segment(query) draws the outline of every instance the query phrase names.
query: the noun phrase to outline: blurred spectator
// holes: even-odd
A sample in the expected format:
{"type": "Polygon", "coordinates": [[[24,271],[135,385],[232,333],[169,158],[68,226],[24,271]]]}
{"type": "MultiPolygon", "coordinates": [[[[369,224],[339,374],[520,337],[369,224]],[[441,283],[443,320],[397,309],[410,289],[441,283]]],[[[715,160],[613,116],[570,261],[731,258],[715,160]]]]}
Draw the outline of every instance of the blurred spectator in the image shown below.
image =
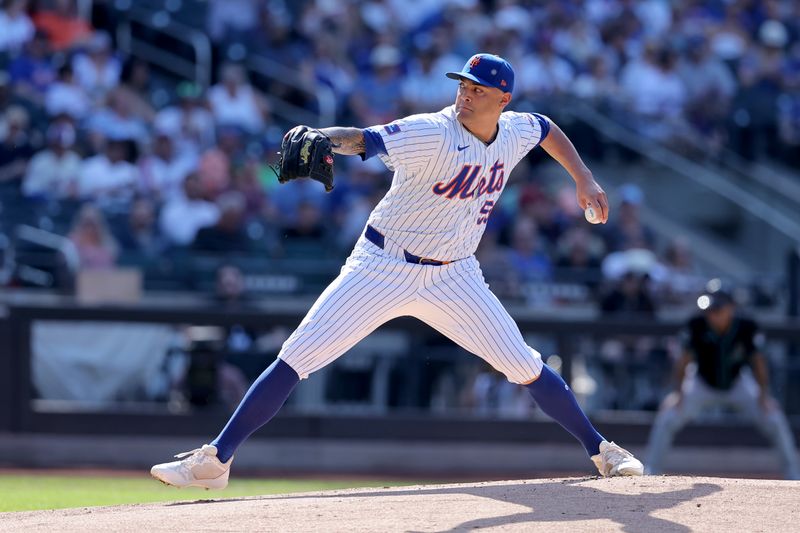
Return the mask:
{"type": "Polygon", "coordinates": [[[4,52],[17,53],[23,46],[23,45],[33,38],[35,30],[34,26],[27,14],[28,0],[4,0],[0,12],[0,52],[4,52]]]}
{"type": "Polygon", "coordinates": [[[633,10],[642,25],[643,33],[652,36],[661,36],[668,32],[673,21],[672,6],[670,2],[666,2],[661,0],[645,0],[637,2],[632,2],[633,6],[633,10]]]}
{"type": "Polygon", "coordinates": [[[12,90],[10,75],[5,71],[0,68],[0,111],[12,106],[20,106],[26,108],[31,104],[12,90]]]}
{"type": "Polygon", "coordinates": [[[785,147],[784,154],[787,164],[796,168],[800,167],[800,84],[789,92],[782,96],[778,102],[779,106],[779,112],[778,123],[780,140],[785,147]]]}
{"type": "Polygon", "coordinates": [[[132,163],[135,159],[135,142],[125,139],[111,139],[106,142],[103,152],[84,161],[79,178],[79,194],[81,198],[96,200],[106,205],[128,203],[132,198],[139,180],[137,167],[132,163]]]}
{"type": "Polygon", "coordinates": [[[629,272],[645,275],[656,284],[662,283],[666,277],[666,269],[659,261],[655,253],[651,250],[640,248],[633,248],[622,251],[618,251],[607,254],[603,259],[601,267],[604,278],[612,281],[617,280],[629,272]]]}
{"type": "Polygon", "coordinates": [[[75,56],[72,62],[76,80],[93,102],[101,102],[107,93],[118,85],[120,79],[121,67],[119,60],[115,57],[111,47],[111,38],[107,33],[98,31],[93,34],[87,45],[86,53],[80,53],[75,56]]]}
{"type": "Polygon", "coordinates": [[[193,249],[212,252],[245,252],[249,250],[250,241],[246,232],[244,214],[245,216],[246,202],[244,197],[239,191],[228,191],[219,196],[216,203],[219,211],[219,217],[214,225],[199,229],[192,245],[193,249]]]}
{"type": "Polygon", "coordinates": [[[673,302],[685,302],[689,296],[697,294],[702,288],[704,280],[693,259],[690,241],[685,236],[679,236],[672,239],[665,250],[663,264],[666,269],[664,284],[664,298],[668,299],[673,302]]]}
{"type": "Polygon", "coordinates": [[[607,58],[599,55],[588,59],[588,71],[578,75],[570,89],[576,96],[603,108],[608,108],[610,104],[616,104],[620,93],[619,84],[613,72],[609,67],[607,58]]]}
{"type": "Polygon", "coordinates": [[[123,250],[137,252],[149,258],[157,258],[168,248],[169,244],[165,237],[159,232],[156,222],[156,206],[152,199],[145,197],[138,197],[132,202],[126,223],[120,230],[117,236],[123,250]]]}
{"type": "Polygon", "coordinates": [[[603,231],[608,251],[616,251],[634,248],[640,248],[653,249],[655,238],[651,230],[644,225],[640,217],[640,209],[644,199],[644,195],[640,187],[634,184],[626,184],[619,188],[620,202],[619,207],[616,212],[616,216],[605,226],[603,231]]]}
{"type": "Polygon", "coordinates": [[[223,126],[218,129],[218,143],[202,154],[198,166],[198,173],[204,191],[209,198],[213,198],[230,187],[234,165],[239,161],[242,154],[242,132],[235,126],[223,126]]]}
{"type": "MultiPolygon", "coordinates": [[[[363,26],[366,33],[371,33],[377,35],[386,35],[390,33],[397,27],[396,23],[392,20],[392,15],[389,4],[383,1],[371,1],[355,4],[352,13],[363,26]]],[[[405,3],[408,8],[408,12],[403,12],[403,16],[407,16],[411,13],[413,13],[414,5],[420,3],[413,0],[405,3]]],[[[364,45],[356,40],[355,44],[358,49],[364,45]]],[[[355,58],[357,64],[362,64],[361,58],[355,58]]]]}
{"type": "Polygon", "coordinates": [[[19,106],[13,106],[6,109],[0,122],[0,183],[16,182],[20,183],[25,174],[28,163],[36,149],[31,138],[29,115],[25,109],[19,106]]]}
{"type": "Polygon", "coordinates": [[[597,287],[601,276],[600,265],[605,250],[602,240],[591,232],[584,226],[577,226],[566,231],[557,242],[556,251],[556,280],[561,281],[567,281],[584,284],[590,287],[597,287]]]}
{"type": "Polygon", "coordinates": [[[257,160],[253,159],[248,159],[245,164],[234,172],[232,184],[232,189],[241,193],[245,199],[245,210],[247,219],[259,217],[263,215],[267,215],[268,203],[263,184],[261,182],[259,174],[260,168],[257,160]]]}
{"type": "Polygon", "coordinates": [[[263,130],[268,111],[268,105],[263,96],[249,83],[243,66],[233,63],[225,63],[220,69],[220,82],[209,89],[208,97],[212,113],[218,126],[233,126],[238,127],[251,134],[258,134],[263,130]]]}
{"type": "Polygon", "coordinates": [[[207,29],[209,37],[216,43],[220,43],[233,36],[242,34],[253,28],[257,24],[259,2],[255,0],[209,0],[207,11],[207,29]]]}
{"type": "Polygon", "coordinates": [[[507,417],[524,417],[530,414],[533,403],[529,395],[519,392],[520,387],[516,387],[496,371],[489,370],[478,373],[474,378],[468,391],[468,397],[465,401],[477,414],[484,415],[494,414],[507,417]]]}
{"type": "Polygon", "coordinates": [[[772,78],[764,76],[757,65],[753,63],[745,62],[739,67],[738,74],[739,86],[731,105],[731,148],[747,160],[754,160],[768,149],[773,150],[777,143],[777,115],[776,111],[780,88],[777,82],[772,78]]]}
{"type": "Polygon", "coordinates": [[[307,49],[310,44],[298,39],[291,24],[291,20],[287,12],[276,3],[262,3],[258,8],[258,25],[249,30],[242,39],[249,53],[262,55],[288,68],[297,71],[302,62],[308,58],[307,49]]]}
{"type": "Polygon", "coordinates": [[[657,47],[651,44],[646,50],[641,59],[627,64],[621,75],[621,87],[629,108],[633,114],[631,126],[642,134],[659,141],[670,141],[676,135],[676,129],[680,128],[686,99],[686,88],[676,69],[676,57],[673,51],[665,47],[657,47]]]}
{"type": "Polygon", "coordinates": [[[554,52],[549,38],[541,35],[537,40],[534,51],[523,59],[519,69],[517,69],[520,92],[535,102],[546,101],[548,97],[565,93],[569,90],[575,76],[573,68],[569,63],[554,52]]]}
{"type": "Polygon", "coordinates": [[[176,144],[177,151],[183,156],[196,156],[203,150],[212,145],[215,139],[214,116],[202,105],[202,88],[190,82],[181,82],[176,89],[176,94],[179,100],[178,105],[165,108],[158,112],[155,118],[154,127],[157,131],[167,133],[176,144]]]}
{"type": "Polygon", "coordinates": [[[140,176],[139,191],[143,194],[161,200],[172,197],[181,193],[184,179],[189,173],[195,171],[197,167],[197,158],[191,154],[180,154],[176,152],[172,138],[164,132],[157,132],[151,145],[152,153],[141,158],[138,163],[140,176]]]}
{"type": "Polygon", "coordinates": [[[452,22],[443,28],[449,34],[443,37],[447,49],[462,60],[470,55],[475,50],[480,49],[479,43],[485,38],[486,34],[493,31],[492,23],[481,2],[477,0],[459,0],[448,3],[445,14],[452,22]]]}
{"type": "Polygon", "coordinates": [[[416,113],[433,110],[437,110],[451,104],[455,98],[456,87],[451,80],[442,75],[443,72],[454,71],[459,71],[462,65],[451,55],[440,56],[431,42],[419,52],[409,66],[409,71],[403,78],[401,85],[403,104],[409,113],[416,113]]]}
{"type": "MultiPolygon", "coordinates": [[[[281,333],[280,328],[271,334],[260,337],[258,331],[240,324],[233,324],[225,328],[225,355],[218,368],[219,376],[219,393],[222,401],[232,409],[241,399],[247,390],[248,386],[276,356],[285,337],[285,333],[281,333]]],[[[246,289],[244,275],[238,266],[226,263],[217,268],[213,300],[214,306],[226,308],[239,308],[248,302],[250,296],[246,289]]]]}
{"type": "Polygon", "coordinates": [[[310,202],[302,202],[298,205],[296,217],[289,226],[283,227],[283,234],[286,238],[293,239],[303,239],[311,241],[320,241],[326,236],[325,227],[322,222],[322,213],[317,204],[310,202]]]}
{"type": "Polygon", "coordinates": [[[215,198],[230,185],[231,179],[231,160],[225,152],[217,147],[213,147],[205,152],[198,163],[197,172],[204,189],[209,198],[215,198]]]}
{"type": "Polygon", "coordinates": [[[140,145],[146,144],[149,138],[149,133],[145,120],[134,112],[137,97],[131,92],[118,89],[113,89],[108,93],[107,106],[95,111],[88,119],[86,127],[93,134],[98,134],[106,138],[122,138],[135,140],[140,145]]]}
{"type": "Polygon", "coordinates": [[[568,27],[556,30],[553,40],[553,49],[559,54],[569,60],[571,64],[583,68],[590,64],[590,61],[601,53],[603,46],[602,39],[597,27],[584,18],[576,18],[570,22],[568,27]]]}
{"type": "Polygon", "coordinates": [[[91,103],[87,94],[81,86],[76,82],[73,71],[71,66],[67,64],[62,66],[58,71],[58,78],[47,90],[45,97],[45,105],[47,113],[52,117],[63,114],[70,115],[75,121],[79,121],[87,116],[91,107],[91,103]]]}
{"type": "Polygon", "coordinates": [[[375,158],[351,168],[349,174],[338,184],[331,195],[331,207],[336,224],[340,228],[337,237],[337,245],[343,250],[350,250],[363,232],[370,213],[385,192],[384,182],[386,169],[380,161],[375,158]]]}
{"type": "Polygon", "coordinates": [[[325,188],[314,180],[303,179],[291,181],[271,190],[271,198],[281,218],[281,227],[287,227],[295,224],[300,204],[311,203],[324,212],[328,210],[331,200],[332,194],[325,193],[325,188]]]}
{"type": "Polygon", "coordinates": [[[650,280],[648,274],[631,270],[625,273],[617,281],[613,282],[609,290],[602,298],[600,308],[606,316],[642,316],[655,317],[656,304],[650,288],[650,280]]]}
{"type": "Polygon", "coordinates": [[[68,121],[52,122],[46,133],[47,147],[34,155],[29,164],[22,186],[22,191],[25,196],[30,197],[53,199],[58,198],[75,198],[78,193],[78,182],[82,165],[82,159],[73,149],[76,139],[76,133],[74,128],[68,121]]]}
{"type": "Polygon", "coordinates": [[[347,100],[355,85],[355,76],[353,67],[344,56],[339,47],[335,45],[335,38],[327,35],[321,35],[314,43],[314,56],[313,73],[319,83],[329,87],[333,90],[337,100],[338,107],[345,108],[347,104],[347,100]]]}
{"type": "Polygon", "coordinates": [[[340,249],[348,251],[353,247],[362,233],[371,212],[377,204],[380,199],[381,194],[374,192],[371,194],[356,194],[350,195],[347,199],[346,208],[344,205],[338,215],[339,215],[338,225],[340,229],[337,240],[337,244],[340,249]]]}
{"type": "Polygon", "coordinates": [[[511,249],[499,243],[499,232],[487,227],[485,232],[479,244],[475,254],[479,262],[486,282],[497,296],[501,298],[519,298],[521,295],[519,274],[514,266],[511,249]]]}
{"type": "Polygon", "coordinates": [[[549,281],[552,277],[552,264],[549,256],[539,236],[538,228],[534,219],[519,216],[514,224],[511,241],[510,261],[515,275],[522,281],[549,281]]]}
{"type": "Polygon", "coordinates": [[[118,254],[118,245],[108,229],[105,218],[98,208],[90,204],[84,204],[78,213],[70,231],[68,237],[75,245],[79,256],[81,269],[95,269],[108,268],[114,265],[118,254]]]}
{"type": "Polygon", "coordinates": [[[739,10],[740,6],[732,4],[724,7],[725,13],[724,18],[720,24],[713,28],[710,44],[711,48],[715,55],[733,67],[737,65],[738,61],[745,53],[748,47],[751,43],[751,38],[749,34],[749,29],[744,27],[741,22],[739,10]]]}
{"type": "MultiPolygon", "coordinates": [[[[337,2],[238,1],[212,3],[207,11],[216,43],[214,59],[240,58],[243,51],[260,54],[294,70],[301,84],[331,86],[337,99],[337,114],[355,125],[379,124],[406,113],[451,105],[456,87],[441,73],[459,69],[467,55],[481,48],[510,57],[520,76],[515,110],[534,108],[556,115],[576,97],[648,136],[705,155],[725,156],[726,133],[732,150],[750,159],[779,156],[791,164],[800,161],[800,80],[799,7],[790,2],[682,2],[611,0],[556,3],[470,0],[337,2]]],[[[233,189],[244,195],[250,234],[284,231],[289,248],[302,241],[305,251],[326,246],[329,235],[337,248],[349,248],[362,232],[366,216],[386,189],[385,173],[341,159],[335,193],[326,196],[319,184],[305,179],[278,187],[273,176],[264,176],[263,149],[277,150],[265,102],[239,64],[221,64],[218,83],[205,96],[203,88],[187,81],[162,91],[145,62],[131,57],[121,66],[108,33],[93,34],[89,22],[78,17],[75,0],[43,0],[34,6],[37,34],[15,52],[0,53],[14,82],[10,93],[7,73],[0,71],[0,110],[27,109],[27,145],[38,146],[38,133],[47,130],[36,109],[41,101],[53,122],[71,116],[71,124],[47,136],[48,146],[31,161],[22,189],[27,196],[68,196],[71,182],[112,181],[111,163],[98,165],[106,154],[105,139],[136,138],[147,154],[136,161],[137,188],[114,196],[113,209],[127,211],[133,191],[173,207],[187,204],[183,178],[191,170],[199,174],[198,206],[233,189]],[[86,161],[89,177],[72,177],[78,156],[60,142],[76,136],[82,153],[100,156],[86,161]],[[157,111],[173,89],[178,102],[157,111]],[[45,44],[48,31],[56,55],[45,44]]],[[[513,239],[510,219],[533,219],[540,253],[556,250],[545,279],[574,280],[596,270],[604,248],[593,235],[603,235],[608,252],[637,248],[655,249],[654,235],[641,221],[642,193],[634,186],[620,189],[622,202],[607,225],[590,231],[574,207],[574,190],[571,186],[565,205],[562,191],[549,191],[532,178],[539,170],[535,153],[516,171],[520,177],[508,189],[479,250],[487,279],[499,279],[512,254],[502,247],[513,239]]],[[[675,245],[665,257],[669,274],[654,286],[667,301],[678,301],[691,277],[684,264],[688,247],[675,245]]],[[[310,112],[317,113],[317,101],[285,83],[258,76],[261,90],[310,112]]],[[[593,157],[629,153],[603,150],[614,141],[578,125],[570,137],[593,157]]],[[[115,21],[99,16],[103,9],[94,9],[94,21],[109,32],[115,21]]],[[[197,228],[190,221],[182,245],[192,244],[197,228]]],[[[25,2],[3,2],[3,21],[9,13],[25,2]]],[[[527,260],[517,249],[515,259],[528,276],[527,260]]],[[[201,221],[216,217],[199,207],[201,221]]],[[[5,143],[2,150],[18,153],[19,147],[5,143]]]]}
{"type": "Polygon", "coordinates": [[[282,3],[274,2],[270,3],[262,3],[259,9],[259,25],[240,38],[249,54],[259,56],[284,68],[283,72],[277,72],[261,89],[273,99],[278,99],[300,108],[316,108],[317,104],[316,99],[309,96],[306,91],[297,90],[296,83],[311,89],[317,85],[313,64],[318,59],[309,53],[312,47],[311,43],[297,38],[297,34],[291,26],[291,18],[282,3]]]}
{"type": "Polygon", "coordinates": [[[390,45],[380,45],[374,49],[370,55],[370,62],[371,72],[360,79],[350,100],[350,104],[355,115],[357,125],[366,126],[390,122],[400,114],[399,106],[402,99],[401,90],[402,84],[399,69],[402,58],[398,49],[390,45]]]}
{"type": "Polygon", "coordinates": [[[188,246],[194,241],[198,231],[202,228],[214,225],[220,217],[220,211],[216,204],[208,201],[204,198],[200,179],[196,173],[191,173],[185,177],[183,184],[183,193],[168,199],[162,208],[159,223],[160,228],[164,235],[174,244],[180,246],[188,246]]]}
{"type": "MultiPolygon", "coordinates": [[[[551,199],[537,184],[529,183],[524,185],[519,195],[519,216],[530,218],[535,224],[539,234],[546,238],[546,246],[554,246],[564,231],[570,224],[564,213],[560,211],[558,204],[551,199]]],[[[572,196],[574,204],[574,192],[572,196]]]]}
{"type": "MultiPolygon", "coordinates": [[[[506,36],[512,35],[516,36],[527,30],[533,22],[531,11],[522,6],[515,0],[500,0],[497,4],[492,21],[494,26],[506,36]]],[[[561,24],[556,24],[553,26],[561,26],[561,24]]],[[[505,44],[509,41],[501,41],[505,44]]]]}
{"type": "MultiPolygon", "coordinates": [[[[769,19],[762,22],[759,27],[757,35],[762,47],[760,51],[762,55],[774,56],[779,58],[781,50],[789,43],[790,37],[787,27],[780,20],[769,19]]],[[[754,48],[750,51],[758,50],[758,48],[754,48]]]]}
{"type": "Polygon", "coordinates": [[[722,112],[735,91],[735,82],[730,70],[727,66],[710,53],[707,41],[701,36],[692,36],[687,39],[686,53],[679,65],[679,73],[686,89],[687,103],[691,106],[697,106],[704,101],[722,106],[722,112]]]}
{"type": "Polygon", "coordinates": [[[155,116],[155,110],[152,103],[151,96],[151,89],[150,68],[148,63],[138,58],[130,58],[124,63],[121,73],[121,82],[115,91],[119,94],[123,95],[129,104],[131,114],[139,118],[147,123],[152,123],[155,116]]]}
{"type": "Polygon", "coordinates": [[[688,39],[685,59],[679,63],[679,72],[686,89],[687,118],[695,133],[689,144],[693,145],[693,149],[701,153],[717,155],[725,139],[724,134],[725,118],[728,114],[730,103],[736,88],[734,79],[728,66],[711,54],[705,39],[700,36],[693,36],[688,39]]]}
{"type": "Polygon", "coordinates": [[[244,277],[242,271],[236,266],[232,264],[224,264],[217,269],[216,276],[214,297],[216,301],[225,305],[234,305],[240,303],[244,299],[245,295],[244,277]]]}
{"type": "MultiPolygon", "coordinates": [[[[600,402],[607,407],[618,409],[654,409],[658,401],[652,383],[658,382],[663,374],[664,355],[654,338],[640,335],[619,335],[604,339],[600,347],[598,357],[592,364],[603,384],[599,389],[600,402]]],[[[647,250],[628,250],[610,254],[603,262],[602,268],[607,280],[604,291],[600,297],[599,307],[604,317],[616,317],[623,320],[638,319],[655,319],[658,303],[652,291],[652,273],[657,272],[657,261],[654,254],[647,250]]]]}
{"type": "Polygon", "coordinates": [[[9,72],[16,94],[40,106],[44,104],[44,97],[48,87],[55,81],[56,72],[51,63],[49,56],[49,46],[45,35],[37,32],[32,40],[26,44],[22,52],[12,60],[9,66],[9,72]]]}
{"type": "Polygon", "coordinates": [[[434,15],[443,8],[448,0],[387,0],[384,2],[378,2],[387,6],[388,10],[385,15],[387,17],[386,24],[390,23],[411,30],[416,28],[430,17],[434,15]]]}
{"type": "Polygon", "coordinates": [[[46,34],[53,49],[57,51],[62,51],[79,46],[89,41],[93,31],[91,25],[78,14],[76,0],[51,0],[46,6],[36,12],[33,17],[33,21],[37,29],[46,34]]]}
{"type": "Polygon", "coordinates": [[[290,258],[300,258],[323,257],[335,247],[336,243],[331,237],[330,229],[323,224],[323,212],[317,203],[308,200],[297,203],[295,216],[291,219],[291,223],[287,224],[287,219],[283,220],[278,239],[275,245],[275,253],[290,258]]]}

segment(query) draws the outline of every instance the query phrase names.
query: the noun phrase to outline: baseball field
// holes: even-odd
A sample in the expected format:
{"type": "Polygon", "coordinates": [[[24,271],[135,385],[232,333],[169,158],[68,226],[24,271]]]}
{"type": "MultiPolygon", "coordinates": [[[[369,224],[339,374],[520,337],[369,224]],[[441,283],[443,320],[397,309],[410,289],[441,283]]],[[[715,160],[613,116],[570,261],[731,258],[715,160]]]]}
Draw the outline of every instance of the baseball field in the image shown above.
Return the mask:
{"type": "Polygon", "coordinates": [[[209,493],[198,489],[180,491],[157,482],[146,474],[102,472],[84,472],[78,471],[42,473],[12,472],[0,474],[0,512],[31,511],[173,501],[190,501],[211,496],[221,498],[234,498],[364,487],[400,486],[414,484],[409,481],[362,479],[319,479],[315,478],[301,479],[234,479],[224,492],[209,493]]]}
{"type": "Polygon", "coordinates": [[[653,476],[636,478],[565,478],[433,485],[391,486],[376,482],[267,481],[235,480],[225,492],[182,491],[156,486],[145,479],[105,479],[105,490],[97,478],[77,479],[41,477],[38,492],[34,482],[28,485],[10,477],[0,480],[4,506],[11,502],[19,510],[25,498],[51,510],[0,514],[0,531],[294,531],[355,532],[464,531],[473,530],[570,532],[622,531],[629,532],[748,531],[781,532],[796,531],[800,511],[796,504],[800,495],[800,481],[789,481],[673,476],[653,476]],[[70,499],[59,498],[46,505],[46,493],[59,494],[70,493],[70,499]],[[129,503],[102,507],[89,506],[123,502],[129,503]],[[65,504],[74,508],[52,510],[65,504]],[[104,492],[103,499],[97,497],[97,490],[104,492]],[[350,484],[361,488],[341,489],[350,484]]]}

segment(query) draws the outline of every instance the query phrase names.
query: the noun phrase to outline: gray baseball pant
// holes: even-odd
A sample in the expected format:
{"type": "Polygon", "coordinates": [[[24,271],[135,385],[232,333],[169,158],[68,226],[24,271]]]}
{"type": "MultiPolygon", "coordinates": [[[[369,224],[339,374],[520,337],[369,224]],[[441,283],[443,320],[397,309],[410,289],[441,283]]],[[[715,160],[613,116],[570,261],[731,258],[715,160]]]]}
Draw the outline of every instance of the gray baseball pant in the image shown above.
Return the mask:
{"type": "Polygon", "coordinates": [[[800,462],[791,430],[783,411],[779,408],[766,412],[761,407],[758,400],[760,388],[749,369],[743,369],[730,390],[719,390],[711,387],[702,379],[691,365],[681,387],[683,397],[679,406],[673,404],[664,406],[657,415],[650,434],[646,464],[646,473],[651,474],[659,474],[662,470],[662,462],[676,434],[705,410],[719,406],[732,406],[754,423],[778,450],[786,479],[800,479],[800,462]]]}

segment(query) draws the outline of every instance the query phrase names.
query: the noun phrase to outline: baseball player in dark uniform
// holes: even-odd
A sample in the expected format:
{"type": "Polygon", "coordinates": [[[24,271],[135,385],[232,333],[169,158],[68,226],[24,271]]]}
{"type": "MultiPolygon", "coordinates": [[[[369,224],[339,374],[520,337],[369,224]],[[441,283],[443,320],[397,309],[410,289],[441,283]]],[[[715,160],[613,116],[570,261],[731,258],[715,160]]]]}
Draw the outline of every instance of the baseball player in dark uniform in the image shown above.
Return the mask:
{"type": "Polygon", "coordinates": [[[657,416],[650,435],[646,472],[652,474],[660,473],[663,459],[675,435],[688,423],[710,407],[730,406],[747,416],[779,450],[785,475],[789,479],[800,479],[800,463],[789,425],[776,400],[769,394],[768,367],[763,352],[763,336],[759,331],[756,322],[740,313],[730,292],[721,288],[719,280],[711,280],[707,292],[698,298],[698,306],[702,311],[690,319],[683,334],[683,353],[676,366],[676,376],[679,388],[666,397],[657,416]]]}

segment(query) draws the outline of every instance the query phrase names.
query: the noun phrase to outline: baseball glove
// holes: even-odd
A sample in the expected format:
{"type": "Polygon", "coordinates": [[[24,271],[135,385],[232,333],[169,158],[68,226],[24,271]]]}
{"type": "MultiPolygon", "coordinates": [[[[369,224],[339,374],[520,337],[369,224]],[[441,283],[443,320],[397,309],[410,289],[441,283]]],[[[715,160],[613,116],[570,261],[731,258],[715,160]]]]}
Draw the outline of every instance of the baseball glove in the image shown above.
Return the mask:
{"type": "Polygon", "coordinates": [[[308,177],[320,182],[325,186],[326,192],[330,192],[333,188],[333,143],[329,137],[320,131],[306,126],[298,126],[286,133],[282,141],[279,164],[278,181],[284,183],[295,179],[308,177]]]}

